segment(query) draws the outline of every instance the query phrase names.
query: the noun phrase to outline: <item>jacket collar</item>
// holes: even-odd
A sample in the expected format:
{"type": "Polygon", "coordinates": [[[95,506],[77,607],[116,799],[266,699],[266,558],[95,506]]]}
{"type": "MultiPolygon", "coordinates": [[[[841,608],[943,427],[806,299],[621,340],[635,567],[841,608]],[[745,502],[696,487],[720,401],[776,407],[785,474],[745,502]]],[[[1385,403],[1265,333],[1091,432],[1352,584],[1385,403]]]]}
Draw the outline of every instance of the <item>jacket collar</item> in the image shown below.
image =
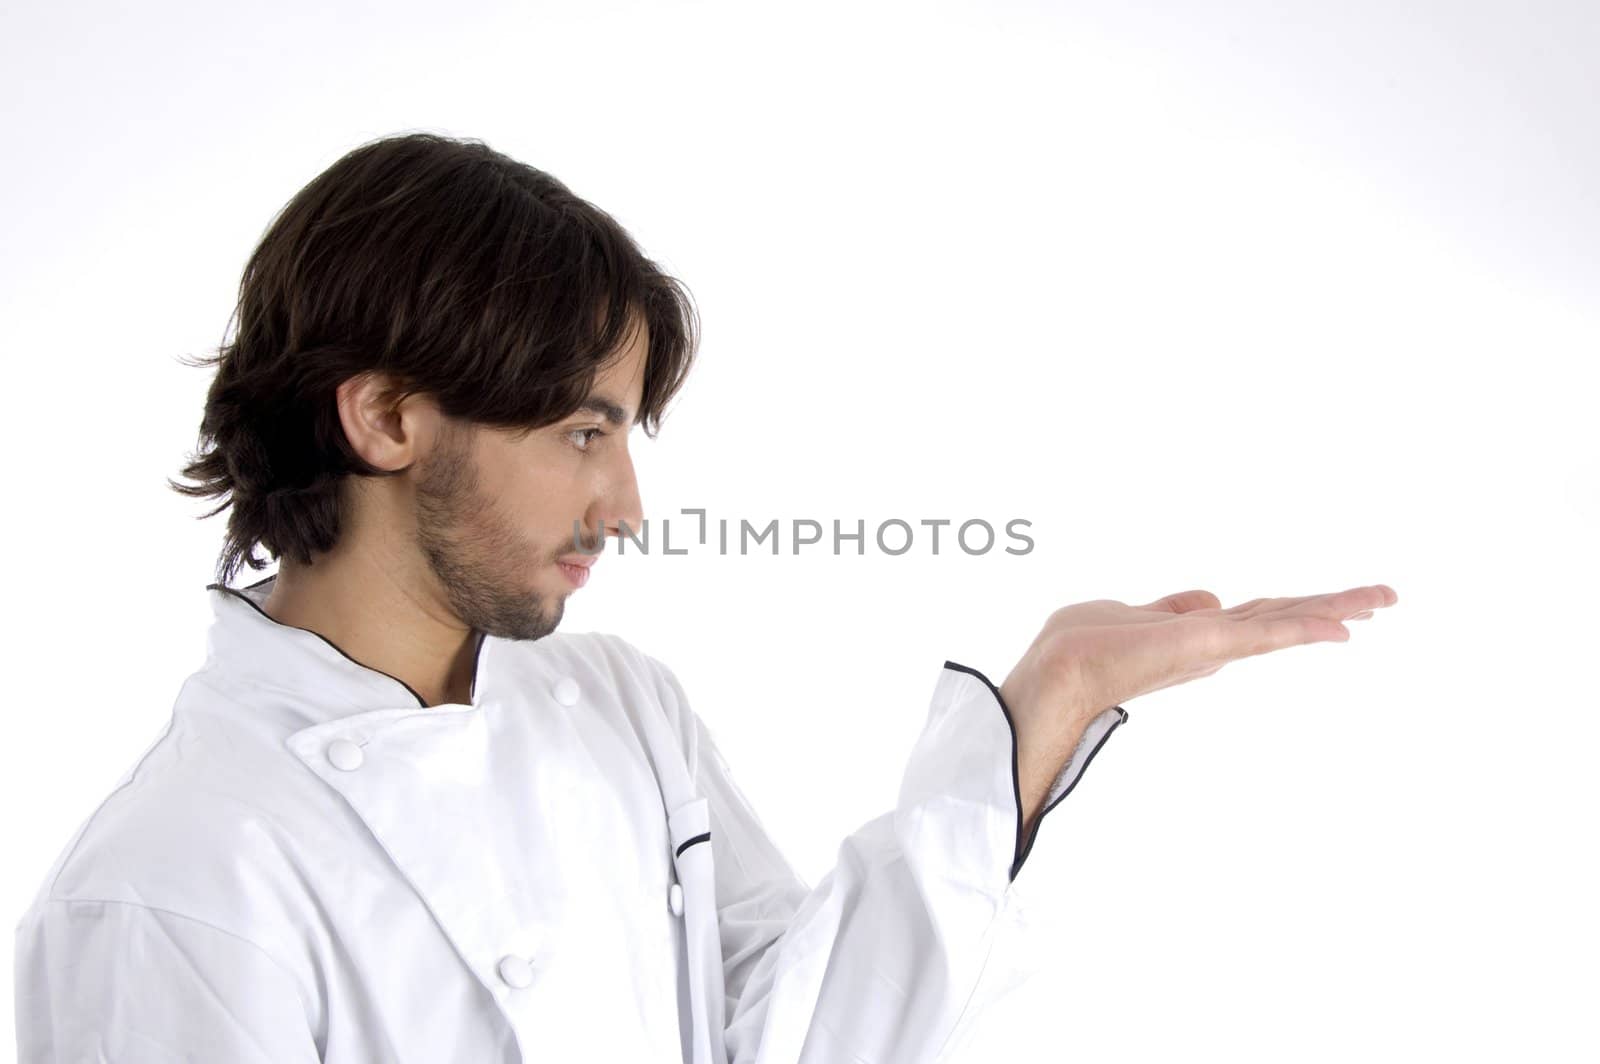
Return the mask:
{"type": "Polygon", "coordinates": [[[428,706],[416,691],[396,677],[358,662],[328,639],[310,630],[285,624],[270,617],[264,608],[277,574],[242,588],[231,588],[219,583],[208,584],[213,615],[207,638],[206,672],[236,696],[254,702],[290,703],[307,725],[321,723],[364,712],[408,710],[416,712],[471,711],[481,706],[489,687],[490,666],[498,639],[479,633],[469,703],[428,706]]]}

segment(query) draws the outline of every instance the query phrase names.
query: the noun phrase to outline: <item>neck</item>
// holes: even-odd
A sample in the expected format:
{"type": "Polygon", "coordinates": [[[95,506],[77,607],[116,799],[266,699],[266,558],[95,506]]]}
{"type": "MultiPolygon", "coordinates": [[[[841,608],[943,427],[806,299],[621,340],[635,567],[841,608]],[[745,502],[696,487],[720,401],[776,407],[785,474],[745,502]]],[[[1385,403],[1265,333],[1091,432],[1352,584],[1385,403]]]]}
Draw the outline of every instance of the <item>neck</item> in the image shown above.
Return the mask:
{"type": "Polygon", "coordinates": [[[477,636],[441,602],[416,590],[423,585],[405,565],[385,564],[379,554],[349,547],[318,556],[314,565],[304,566],[283,561],[263,609],[275,621],[312,631],[330,641],[355,661],[398,678],[421,696],[427,706],[469,703],[477,648],[477,636]]]}

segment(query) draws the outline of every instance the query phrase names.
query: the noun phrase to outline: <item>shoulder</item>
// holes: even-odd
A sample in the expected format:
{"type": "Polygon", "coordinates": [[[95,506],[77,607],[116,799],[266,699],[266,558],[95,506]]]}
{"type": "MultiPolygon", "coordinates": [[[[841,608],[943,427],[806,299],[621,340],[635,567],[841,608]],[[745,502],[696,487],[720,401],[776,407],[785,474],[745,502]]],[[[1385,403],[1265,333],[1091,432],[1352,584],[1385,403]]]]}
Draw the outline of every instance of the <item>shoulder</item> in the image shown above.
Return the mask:
{"type": "Polygon", "coordinates": [[[176,714],[160,737],[82,823],[54,861],[37,890],[24,920],[44,912],[95,905],[109,912],[138,909],[210,925],[241,937],[256,937],[246,899],[260,897],[263,882],[293,881],[293,823],[302,821],[319,795],[287,757],[250,755],[245,744],[215,741],[204,734],[205,723],[176,714]]]}

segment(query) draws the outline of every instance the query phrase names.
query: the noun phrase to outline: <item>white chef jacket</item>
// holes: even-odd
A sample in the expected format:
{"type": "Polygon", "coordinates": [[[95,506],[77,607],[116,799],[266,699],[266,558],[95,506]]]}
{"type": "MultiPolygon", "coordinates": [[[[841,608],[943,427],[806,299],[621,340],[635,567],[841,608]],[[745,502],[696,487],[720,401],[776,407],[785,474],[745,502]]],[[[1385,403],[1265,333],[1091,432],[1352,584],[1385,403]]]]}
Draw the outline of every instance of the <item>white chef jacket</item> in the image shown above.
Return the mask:
{"type": "MultiPolygon", "coordinates": [[[[207,662],[182,685],[166,730],[62,851],[16,930],[16,1018],[21,1062],[487,1063],[493,1061],[889,1064],[938,1060],[959,1042],[983,1003],[1018,977],[991,959],[1026,928],[1011,884],[1032,842],[1022,838],[1012,722],[998,691],[978,670],[945,661],[894,808],[845,839],[835,868],[812,890],[795,875],[763,830],[670,670],[614,634],[557,632],[535,641],[479,639],[470,703],[429,706],[400,680],[355,662],[320,635],[272,620],[263,609],[273,576],[242,590],[213,585],[207,662]]],[[[1126,712],[1120,705],[1097,715],[1051,791],[1048,808],[1063,799],[1126,712]]]]}

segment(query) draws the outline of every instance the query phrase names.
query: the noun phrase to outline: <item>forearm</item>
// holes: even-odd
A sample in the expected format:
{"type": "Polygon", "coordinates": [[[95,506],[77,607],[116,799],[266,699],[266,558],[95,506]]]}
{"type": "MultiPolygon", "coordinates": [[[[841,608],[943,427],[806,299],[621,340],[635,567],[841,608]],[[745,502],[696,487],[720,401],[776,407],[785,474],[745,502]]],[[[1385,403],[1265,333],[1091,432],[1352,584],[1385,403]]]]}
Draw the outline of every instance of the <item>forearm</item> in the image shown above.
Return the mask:
{"type": "MultiPolygon", "coordinates": [[[[1009,888],[1047,803],[1065,796],[1112,728],[1127,715],[1117,706],[1065,729],[1052,724],[1043,732],[1013,716],[1007,698],[979,671],[947,660],[936,685],[927,722],[909,758],[894,812],[874,820],[845,840],[834,868],[791,907],[786,887],[777,906],[746,877],[745,840],[762,838],[751,813],[731,788],[709,791],[718,825],[711,843],[724,878],[717,884],[724,959],[760,957],[743,972],[724,1018],[726,1057],[739,1064],[872,1060],[885,1064],[923,1064],[957,1043],[986,1003],[1031,970],[1000,942],[1024,931],[1023,905],[1009,888]],[[1045,742],[1062,747],[1054,757],[1045,742]]],[[[726,772],[718,756],[702,756],[701,772],[709,778],[726,772]]]]}
{"type": "MultiPolygon", "coordinates": [[[[1013,733],[988,681],[972,670],[947,662],[934,689],[927,722],[911,753],[893,812],[875,819],[845,839],[833,869],[803,898],[781,934],[766,947],[725,1019],[727,1058],[737,1064],[823,1064],[851,1060],[896,1064],[927,1064],[971,1022],[991,986],[1003,986],[1019,975],[998,939],[1019,933],[1020,903],[1008,889],[1017,851],[1013,765],[1013,733]]],[[[719,868],[743,865],[726,826],[712,841],[719,868]]],[[[723,924],[724,957],[747,955],[747,945],[723,924]]]]}

